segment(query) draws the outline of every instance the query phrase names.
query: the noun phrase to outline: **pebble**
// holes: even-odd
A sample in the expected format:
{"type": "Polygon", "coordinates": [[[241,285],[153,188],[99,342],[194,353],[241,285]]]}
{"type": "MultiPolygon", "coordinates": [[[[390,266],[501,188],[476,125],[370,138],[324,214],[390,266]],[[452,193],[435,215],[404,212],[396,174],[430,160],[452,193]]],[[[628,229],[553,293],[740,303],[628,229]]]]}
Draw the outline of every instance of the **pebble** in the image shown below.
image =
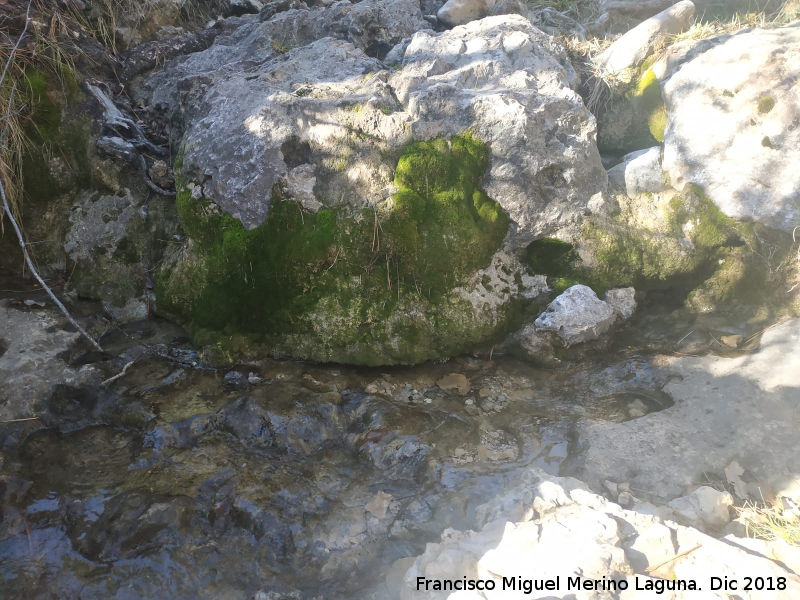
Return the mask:
{"type": "Polygon", "coordinates": [[[454,391],[463,395],[469,392],[470,388],[470,383],[465,375],[457,373],[451,373],[439,379],[436,383],[438,387],[445,391],[454,391]]]}

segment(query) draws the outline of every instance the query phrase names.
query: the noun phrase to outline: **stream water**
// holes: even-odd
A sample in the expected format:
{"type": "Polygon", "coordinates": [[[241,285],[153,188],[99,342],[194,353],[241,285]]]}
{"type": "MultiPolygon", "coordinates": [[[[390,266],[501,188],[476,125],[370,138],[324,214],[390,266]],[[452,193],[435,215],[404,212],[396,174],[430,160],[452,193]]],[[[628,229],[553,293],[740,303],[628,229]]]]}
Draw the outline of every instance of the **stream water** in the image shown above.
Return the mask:
{"type": "MultiPolygon", "coordinates": [[[[567,471],[576,451],[573,429],[580,420],[626,420],[669,406],[659,351],[707,352],[724,332],[747,333],[747,325],[735,328],[706,320],[700,325],[661,306],[642,309],[608,349],[559,368],[538,369],[508,356],[467,356],[412,368],[364,369],[271,360],[240,366],[234,374],[196,369],[144,353],[145,344],[182,344],[183,331],[163,321],[146,321],[105,336],[106,356],[72,353],[69,362],[94,366],[109,377],[135,361],[118,380],[91,389],[59,387],[48,408],[55,422],[17,424],[19,441],[0,460],[0,498],[9,498],[0,511],[0,596],[10,598],[251,598],[262,590],[261,598],[369,598],[394,561],[419,554],[447,528],[470,528],[479,507],[534,464],[555,475],[567,471]]],[[[195,360],[188,349],[179,358],[195,360]]]]}

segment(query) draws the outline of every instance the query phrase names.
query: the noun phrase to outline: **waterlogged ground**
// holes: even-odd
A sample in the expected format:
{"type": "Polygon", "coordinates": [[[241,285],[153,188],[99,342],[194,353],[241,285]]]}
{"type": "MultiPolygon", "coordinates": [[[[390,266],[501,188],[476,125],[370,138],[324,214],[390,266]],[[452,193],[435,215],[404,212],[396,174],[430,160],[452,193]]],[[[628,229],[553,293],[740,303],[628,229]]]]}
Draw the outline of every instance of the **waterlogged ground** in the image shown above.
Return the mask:
{"type": "Polygon", "coordinates": [[[269,360],[237,368],[237,374],[190,368],[197,359],[189,350],[164,360],[144,351],[158,341],[180,345],[182,332],[165,323],[150,322],[105,336],[106,355],[71,353],[66,359],[110,377],[131,363],[123,376],[104,385],[60,388],[47,407],[52,421],[0,424],[6,444],[0,470],[0,579],[3,598],[251,598],[258,592],[298,592],[300,598],[364,598],[397,559],[417,555],[446,528],[469,529],[478,507],[514,481],[525,467],[534,463],[554,475],[564,470],[577,450],[571,442],[574,425],[584,419],[622,421],[670,406],[670,398],[660,391],[666,382],[655,351],[667,346],[687,352],[709,350],[723,334],[747,333],[747,327],[700,326],[645,310],[613,347],[575,364],[544,370],[506,356],[461,357],[445,363],[398,369],[356,369],[269,360]]]}

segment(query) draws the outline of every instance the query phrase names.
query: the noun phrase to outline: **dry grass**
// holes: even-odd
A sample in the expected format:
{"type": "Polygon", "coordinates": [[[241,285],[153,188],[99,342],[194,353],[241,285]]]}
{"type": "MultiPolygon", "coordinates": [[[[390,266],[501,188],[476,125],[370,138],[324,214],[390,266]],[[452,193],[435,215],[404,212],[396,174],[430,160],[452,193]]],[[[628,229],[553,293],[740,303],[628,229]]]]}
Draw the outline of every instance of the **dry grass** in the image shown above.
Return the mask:
{"type": "MultiPolygon", "coordinates": [[[[30,4],[30,21],[24,35],[20,40],[25,24],[27,0],[12,0],[0,18],[0,70],[8,64],[8,72],[0,87],[0,129],[3,133],[0,148],[0,177],[6,189],[12,213],[17,217],[21,217],[23,179],[21,160],[33,146],[38,125],[33,117],[38,91],[31,88],[29,76],[33,73],[42,74],[49,83],[47,95],[67,97],[77,90],[76,56],[91,62],[76,40],[90,38],[97,40],[110,54],[118,54],[117,30],[121,23],[140,23],[152,16],[152,4],[139,0],[98,0],[87,4],[88,9],[80,10],[71,2],[62,4],[53,0],[33,0],[30,4]],[[8,57],[19,39],[19,45],[11,62],[8,57]]],[[[190,28],[201,25],[221,7],[221,0],[181,0],[180,11],[183,26],[190,28]]],[[[47,149],[39,138],[36,143],[46,155],[47,149]]],[[[4,211],[0,205],[0,218],[4,211]]],[[[0,234],[3,225],[0,219],[0,234]]]]}
{"type": "Polygon", "coordinates": [[[748,536],[770,541],[781,540],[793,546],[800,546],[800,515],[795,511],[785,511],[781,508],[762,505],[749,504],[737,509],[740,520],[744,522],[748,536]]]}

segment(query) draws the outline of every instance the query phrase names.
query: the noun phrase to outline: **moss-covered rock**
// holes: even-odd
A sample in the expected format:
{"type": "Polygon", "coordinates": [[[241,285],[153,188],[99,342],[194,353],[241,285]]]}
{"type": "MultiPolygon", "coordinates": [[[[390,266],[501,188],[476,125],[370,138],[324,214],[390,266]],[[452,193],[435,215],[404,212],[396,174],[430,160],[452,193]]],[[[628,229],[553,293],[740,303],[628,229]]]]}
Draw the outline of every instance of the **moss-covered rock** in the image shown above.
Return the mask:
{"type": "Polygon", "coordinates": [[[655,289],[693,284],[711,272],[722,251],[742,244],[741,234],[736,223],[723,215],[697,188],[688,187],[682,194],[672,191],[661,194],[644,194],[632,199],[625,196],[618,196],[619,212],[604,221],[586,222],[583,232],[585,246],[597,262],[587,275],[597,289],[631,285],[639,289],[655,289]]]}
{"type": "MultiPolygon", "coordinates": [[[[179,316],[189,326],[199,344],[217,344],[240,354],[268,350],[301,358],[371,365],[418,362],[462,352],[493,337],[509,317],[512,301],[496,310],[478,311],[462,289],[480,270],[489,267],[508,230],[508,216],[480,189],[480,180],[488,164],[487,146],[468,134],[408,145],[398,162],[394,182],[397,190],[393,197],[376,206],[353,212],[344,207],[308,212],[297,202],[273,189],[273,204],[264,224],[249,230],[202,195],[200,187],[182,181],[177,200],[180,219],[191,242],[163,266],[156,283],[160,310],[179,316]]],[[[510,300],[519,293],[519,285],[509,270],[507,288],[497,292],[510,300]]]]}
{"type": "Polygon", "coordinates": [[[580,252],[585,261],[572,265],[567,273],[569,280],[583,282],[598,290],[630,285],[639,290],[674,289],[684,291],[687,307],[696,312],[709,312],[739,304],[779,304],[787,300],[778,297],[786,271],[783,267],[790,251],[790,240],[780,233],[752,223],[740,222],[725,216],[698,186],[688,185],[681,194],[673,190],[657,194],[640,194],[633,198],[617,195],[619,210],[607,218],[588,221],[584,224],[580,252]]]}
{"type": "Polygon", "coordinates": [[[624,93],[614,97],[608,105],[598,110],[598,145],[601,151],[622,154],[636,150],[650,147],[663,142],[667,119],[667,113],[662,96],[660,83],[652,68],[646,68],[624,93]]]}

